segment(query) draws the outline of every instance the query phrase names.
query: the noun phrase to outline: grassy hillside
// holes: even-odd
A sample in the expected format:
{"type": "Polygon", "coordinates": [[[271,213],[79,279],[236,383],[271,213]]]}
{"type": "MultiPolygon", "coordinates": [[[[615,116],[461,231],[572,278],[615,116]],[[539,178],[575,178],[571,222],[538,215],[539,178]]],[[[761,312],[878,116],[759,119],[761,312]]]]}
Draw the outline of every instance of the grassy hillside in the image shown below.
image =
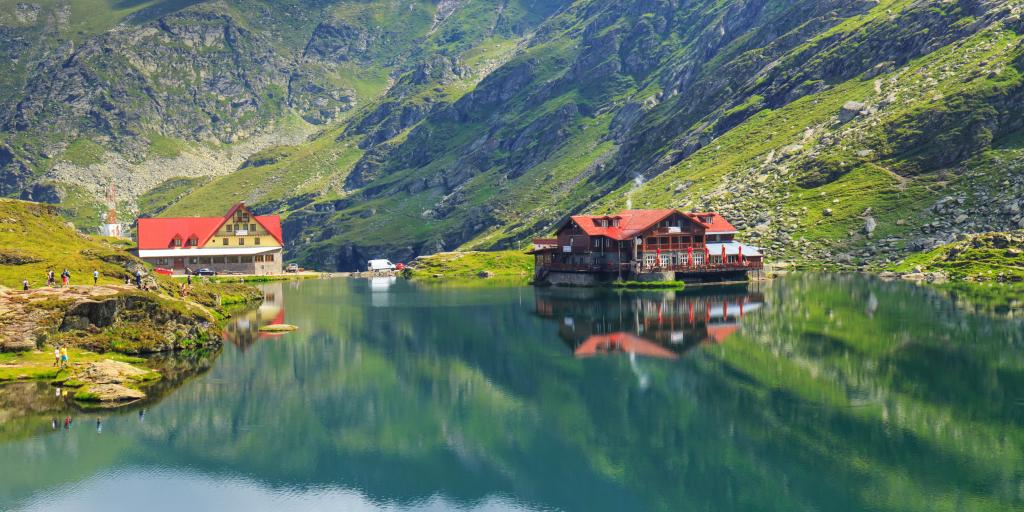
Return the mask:
{"type": "Polygon", "coordinates": [[[124,277],[129,274],[124,265],[126,261],[142,262],[127,253],[126,249],[131,246],[131,241],[81,235],[60,217],[56,208],[52,206],[13,200],[0,199],[0,260],[0,286],[20,289],[23,279],[28,279],[33,289],[45,285],[47,269],[53,269],[58,276],[65,267],[72,273],[72,284],[92,284],[92,274],[94,270],[100,270],[100,283],[108,284],[123,283],[124,277]]]}
{"type": "Polygon", "coordinates": [[[1024,282],[1024,230],[1010,233],[989,233],[970,236],[962,240],[910,256],[892,268],[900,272],[940,272],[952,279],[965,281],[1016,282],[1024,282]]]}

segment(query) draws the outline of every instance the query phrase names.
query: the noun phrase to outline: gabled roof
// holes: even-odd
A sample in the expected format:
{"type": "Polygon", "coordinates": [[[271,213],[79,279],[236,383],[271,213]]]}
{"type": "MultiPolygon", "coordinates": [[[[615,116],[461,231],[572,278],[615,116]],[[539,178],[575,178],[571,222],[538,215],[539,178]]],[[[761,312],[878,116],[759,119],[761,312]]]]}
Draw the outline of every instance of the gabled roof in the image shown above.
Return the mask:
{"type": "MultiPolygon", "coordinates": [[[[651,209],[649,210],[627,210],[611,215],[577,215],[570,218],[589,236],[603,236],[617,240],[626,240],[670,216],[677,213],[706,228],[711,232],[711,228],[717,225],[703,222],[695,214],[684,212],[674,209],[651,209]],[[619,219],[619,227],[603,227],[596,224],[598,219],[619,219]]],[[[735,231],[719,214],[712,214],[721,220],[722,226],[727,226],[735,231]]]]}
{"type": "Polygon", "coordinates": [[[592,335],[585,340],[574,351],[575,357],[589,357],[604,354],[618,353],[635,354],[643,356],[667,359],[674,359],[679,358],[677,354],[651,341],[639,337],[631,333],[625,332],[612,332],[614,333],[592,335]]]}
{"type": "Polygon", "coordinates": [[[185,240],[186,236],[181,233],[196,233],[201,241],[205,241],[221,224],[222,218],[216,217],[209,218],[205,217],[188,217],[184,218],[141,218],[137,220],[138,244],[139,249],[166,249],[171,246],[171,242],[175,237],[185,240]]]}
{"type": "MultiPolygon", "coordinates": [[[[138,242],[138,249],[144,250],[168,249],[171,245],[171,241],[177,236],[183,239],[194,236],[199,242],[199,247],[203,247],[216,233],[221,226],[228,222],[239,208],[243,207],[244,203],[236,204],[224,217],[188,217],[166,218],[141,218],[137,220],[138,242]],[[188,237],[181,233],[189,233],[188,237]]],[[[279,215],[270,216],[252,216],[253,221],[261,225],[279,244],[284,245],[279,215]]]]}
{"type": "Polygon", "coordinates": [[[712,221],[710,224],[706,223],[704,224],[708,226],[705,232],[710,234],[727,233],[734,233],[738,230],[720,214],[713,212],[700,212],[689,214],[696,217],[701,217],[712,216],[712,221]]]}

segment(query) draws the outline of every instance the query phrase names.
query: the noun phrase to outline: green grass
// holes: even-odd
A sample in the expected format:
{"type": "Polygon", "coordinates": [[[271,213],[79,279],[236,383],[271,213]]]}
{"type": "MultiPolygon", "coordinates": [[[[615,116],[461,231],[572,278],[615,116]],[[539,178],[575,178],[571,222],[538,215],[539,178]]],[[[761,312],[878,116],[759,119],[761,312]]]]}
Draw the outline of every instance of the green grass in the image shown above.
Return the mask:
{"type": "MultiPolygon", "coordinates": [[[[51,351],[33,351],[12,353],[0,352],[0,382],[22,380],[43,380],[58,379],[64,372],[53,366],[53,356],[51,351]]],[[[70,363],[80,363],[101,361],[107,359],[134,364],[144,363],[145,359],[114,353],[97,353],[72,347],[68,349],[70,363]]]]}
{"type": "Polygon", "coordinates": [[[150,157],[165,158],[173,158],[179,156],[186,148],[187,144],[181,140],[165,136],[158,133],[149,133],[147,137],[150,143],[148,149],[148,154],[150,157]]]}
{"type": "Polygon", "coordinates": [[[941,272],[954,280],[965,281],[1024,281],[1024,230],[1008,233],[992,233],[969,236],[964,240],[943,245],[932,250],[911,255],[896,265],[891,266],[892,270],[903,272],[941,272]],[[1005,242],[995,243],[996,239],[1005,241],[1006,247],[1001,247],[1005,242]]]}
{"type": "Polygon", "coordinates": [[[36,261],[21,265],[0,265],[0,285],[19,289],[23,279],[28,279],[32,288],[45,286],[47,269],[53,269],[56,275],[66,268],[72,273],[72,284],[92,284],[92,270],[100,270],[100,284],[120,284],[128,273],[117,261],[135,259],[124,251],[123,247],[99,237],[84,236],[67,226],[55,207],[0,198],[0,250],[16,252],[36,261]]]}
{"type": "Polygon", "coordinates": [[[635,289],[666,289],[681,290],[685,288],[686,284],[681,281],[615,281],[611,283],[612,288],[635,289]]]}
{"type": "Polygon", "coordinates": [[[137,203],[140,214],[144,215],[155,216],[185,196],[200,188],[212,179],[208,177],[194,178],[173,178],[162,183],[144,194],[137,199],[137,203]]]}
{"type": "Polygon", "coordinates": [[[527,280],[532,277],[534,257],[519,251],[509,251],[479,252],[464,252],[440,253],[419,258],[409,265],[403,275],[411,279],[433,279],[434,275],[439,275],[446,279],[451,278],[477,278],[482,273],[486,272],[495,278],[513,278],[527,280]]]}
{"type": "Polygon", "coordinates": [[[69,163],[80,166],[87,166],[101,163],[105,150],[104,148],[92,140],[87,138],[78,138],[70,144],[61,155],[60,159],[69,163]]]}

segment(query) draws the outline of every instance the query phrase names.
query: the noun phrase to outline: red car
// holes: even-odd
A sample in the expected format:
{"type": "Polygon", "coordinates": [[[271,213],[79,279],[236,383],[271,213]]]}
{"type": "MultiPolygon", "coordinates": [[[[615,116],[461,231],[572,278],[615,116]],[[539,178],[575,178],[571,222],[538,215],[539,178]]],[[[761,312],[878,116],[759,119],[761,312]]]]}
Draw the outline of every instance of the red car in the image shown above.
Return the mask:
{"type": "Polygon", "coordinates": [[[401,271],[405,269],[406,265],[405,267],[404,263],[398,263],[394,266],[397,271],[401,271]]]}
{"type": "Polygon", "coordinates": [[[157,267],[158,268],[154,268],[154,272],[163,275],[170,276],[173,274],[173,270],[165,268],[157,267]]]}

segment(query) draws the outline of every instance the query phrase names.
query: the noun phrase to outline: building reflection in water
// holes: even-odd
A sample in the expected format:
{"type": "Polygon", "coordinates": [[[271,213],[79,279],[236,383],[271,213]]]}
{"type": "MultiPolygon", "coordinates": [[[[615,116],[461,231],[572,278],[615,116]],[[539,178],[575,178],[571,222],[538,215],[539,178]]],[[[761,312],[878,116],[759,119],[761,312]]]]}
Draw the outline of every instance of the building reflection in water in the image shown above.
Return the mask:
{"type": "Polygon", "coordinates": [[[274,282],[259,286],[264,293],[264,299],[258,308],[235,314],[225,326],[223,334],[224,339],[245,350],[259,339],[266,339],[280,336],[284,333],[274,333],[260,332],[260,326],[281,324],[285,323],[285,312],[282,282],[274,282]]]}
{"type": "Polygon", "coordinates": [[[372,277],[368,280],[371,293],[371,305],[374,307],[387,307],[390,305],[391,297],[388,290],[397,283],[397,277],[393,276],[383,276],[381,277],[372,277]]]}
{"type": "Polygon", "coordinates": [[[666,359],[673,359],[699,345],[721,343],[738,330],[745,316],[761,308],[765,302],[763,294],[747,286],[711,287],[682,292],[617,292],[595,289],[537,289],[535,293],[536,312],[539,316],[558,320],[559,337],[568,344],[576,357],[589,357],[602,354],[619,353],[666,359]]]}

